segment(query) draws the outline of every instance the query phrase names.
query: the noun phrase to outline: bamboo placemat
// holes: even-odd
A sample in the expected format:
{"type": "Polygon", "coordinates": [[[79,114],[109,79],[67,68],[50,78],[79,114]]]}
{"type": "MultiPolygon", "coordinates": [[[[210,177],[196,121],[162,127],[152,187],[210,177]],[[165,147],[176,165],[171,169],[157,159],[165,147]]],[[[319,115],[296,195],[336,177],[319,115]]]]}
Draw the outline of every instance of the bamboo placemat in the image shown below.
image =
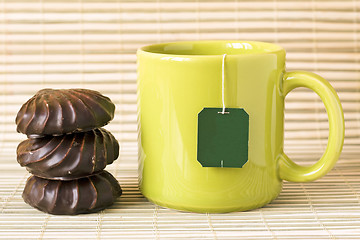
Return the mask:
{"type": "MultiPolygon", "coordinates": [[[[360,2],[355,0],[183,0],[0,0],[0,239],[360,239],[360,63],[359,42],[360,2]],[[287,50],[287,70],[301,69],[316,72],[328,80],[338,93],[344,109],[346,132],[344,151],[335,169],[323,178],[312,183],[285,183],[279,198],[263,208],[251,211],[225,214],[204,214],[186,213],[155,206],[142,197],[137,187],[136,64],[136,49],[144,45],[160,42],[205,39],[232,39],[254,40],[278,43],[287,50]],[[110,97],[117,105],[115,118],[107,127],[122,144],[121,158],[107,168],[120,181],[125,193],[111,208],[97,214],[74,216],[50,216],[31,208],[22,201],[21,195],[28,173],[16,163],[15,148],[24,137],[15,132],[14,118],[21,105],[38,90],[45,87],[60,88],[83,87],[97,90],[110,97]]],[[[326,145],[328,132],[327,116],[322,103],[315,93],[304,89],[297,89],[289,94],[286,99],[285,128],[285,151],[290,157],[303,164],[315,162],[321,155],[326,145]]]]}
{"type": "Polygon", "coordinates": [[[138,190],[136,165],[127,164],[136,157],[136,152],[130,153],[122,152],[122,157],[107,168],[121,183],[124,193],[113,206],[99,213],[79,216],[56,216],[45,214],[26,205],[22,200],[21,195],[25,180],[29,175],[26,171],[15,164],[15,154],[6,154],[2,152],[0,156],[0,239],[7,239],[360,239],[360,170],[359,151],[352,154],[344,154],[335,169],[323,178],[311,183],[297,183],[285,182],[280,196],[265,207],[251,211],[222,214],[202,214],[181,212],[160,207],[148,202],[138,190]]]}

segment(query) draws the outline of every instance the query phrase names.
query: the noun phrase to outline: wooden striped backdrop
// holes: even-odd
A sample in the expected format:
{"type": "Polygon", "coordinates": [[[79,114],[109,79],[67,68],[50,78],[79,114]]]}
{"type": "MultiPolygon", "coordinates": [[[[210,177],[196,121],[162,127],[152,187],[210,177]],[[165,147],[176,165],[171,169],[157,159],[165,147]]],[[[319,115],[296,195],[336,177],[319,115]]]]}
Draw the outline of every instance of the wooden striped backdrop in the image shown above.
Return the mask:
{"type": "MultiPolygon", "coordinates": [[[[316,238],[331,239],[360,236],[359,180],[360,130],[360,68],[359,59],[360,17],[358,0],[243,0],[142,0],[0,0],[0,238],[10,239],[29,238],[71,238],[98,239],[102,238],[155,239],[195,238],[200,239],[236,239],[240,236],[250,239],[312,239],[316,238]],[[287,69],[312,71],[326,78],[338,92],[344,109],[346,125],[346,135],[343,154],[335,170],[319,182],[304,184],[286,183],[278,200],[262,210],[224,215],[202,215],[182,213],[156,207],[141,197],[136,184],[137,153],[136,138],[136,49],[144,45],[160,42],[205,39],[254,40],[272,42],[282,45],[287,51],[287,69]],[[126,188],[125,196],[110,209],[97,215],[74,217],[57,217],[45,215],[30,208],[22,202],[21,193],[27,173],[16,163],[15,148],[24,136],[16,133],[15,116],[21,105],[38,90],[46,87],[61,88],[82,87],[98,90],[113,99],[117,106],[116,117],[107,127],[121,143],[122,149],[120,161],[109,168],[126,188]]],[[[285,130],[285,151],[299,162],[305,164],[318,160],[327,144],[328,125],[326,112],[318,96],[305,88],[293,91],[286,99],[285,130]]]]}

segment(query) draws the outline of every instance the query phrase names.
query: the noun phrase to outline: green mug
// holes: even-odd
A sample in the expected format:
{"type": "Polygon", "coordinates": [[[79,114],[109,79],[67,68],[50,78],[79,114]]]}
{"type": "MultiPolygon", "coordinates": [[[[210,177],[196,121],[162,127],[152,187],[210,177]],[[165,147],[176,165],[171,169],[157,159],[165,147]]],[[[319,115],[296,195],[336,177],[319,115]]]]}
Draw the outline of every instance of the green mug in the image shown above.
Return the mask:
{"type": "Polygon", "coordinates": [[[162,206],[185,211],[214,213],[249,210],[263,206],[275,199],[281,191],[283,180],[298,182],[307,182],[320,178],[333,168],[341,152],[344,139],[344,121],[342,108],[337,94],[328,82],[318,75],[303,71],[285,72],[285,50],[276,44],[252,41],[187,41],[151,45],[140,48],[137,53],[138,61],[138,109],[139,183],[142,194],[152,202],[162,206]],[[284,98],[291,90],[298,87],[305,87],[311,89],[321,97],[327,111],[329,123],[329,134],[327,148],[319,161],[311,166],[300,166],[289,159],[283,150],[284,134],[284,98]],[[203,167],[197,159],[198,123],[198,114],[205,108],[221,108],[223,95],[226,108],[243,108],[249,116],[248,135],[248,161],[240,168],[203,167]],[[226,74],[224,89],[222,85],[222,72],[223,54],[226,54],[225,64],[226,74]]]}

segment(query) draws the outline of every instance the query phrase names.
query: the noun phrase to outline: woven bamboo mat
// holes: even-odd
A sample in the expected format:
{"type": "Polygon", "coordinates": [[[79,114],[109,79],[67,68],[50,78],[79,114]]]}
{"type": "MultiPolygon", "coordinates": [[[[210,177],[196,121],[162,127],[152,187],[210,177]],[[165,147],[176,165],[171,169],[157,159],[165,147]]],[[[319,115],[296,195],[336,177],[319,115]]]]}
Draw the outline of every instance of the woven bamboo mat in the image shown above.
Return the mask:
{"type": "MultiPolygon", "coordinates": [[[[0,239],[360,239],[360,40],[360,0],[352,0],[142,0],[0,0],[0,239]],[[139,192],[137,183],[136,120],[136,49],[144,45],[160,42],[208,39],[256,40],[278,43],[287,50],[287,70],[305,70],[317,73],[329,81],[338,93],[344,109],[346,134],[343,154],[335,168],[323,178],[311,183],[284,183],[283,190],[278,198],[263,208],[251,211],[225,214],[204,214],[186,213],[159,207],[147,201],[139,192]],[[96,214],[76,216],[54,216],[45,214],[31,208],[22,201],[21,195],[28,173],[16,163],[15,149],[23,136],[15,133],[14,118],[21,105],[38,90],[45,87],[60,88],[84,87],[100,91],[111,98],[117,106],[114,120],[107,127],[122,144],[121,158],[107,168],[121,183],[124,193],[111,208],[96,214]]],[[[327,115],[322,103],[316,94],[306,89],[296,89],[286,97],[285,130],[285,152],[293,159],[304,164],[313,162],[321,156],[326,145],[328,133],[327,115]]]]}
{"type": "MultiPolygon", "coordinates": [[[[132,164],[137,152],[122,152],[120,159],[107,168],[118,180],[123,188],[124,193],[113,206],[99,213],[76,216],[56,216],[45,214],[32,208],[24,203],[21,197],[22,190],[26,179],[29,175],[26,170],[17,165],[13,149],[4,149],[0,155],[0,239],[7,239],[360,239],[360,168],[359,153],[355,147],[344,152],[336,167],[326,176],[321,179],[311,183],[297,183],[285,182],[282,192],[278,198],[263,208],[250,211],[221,214],[202,214],[181,212],[156,206],[145,199],[138,190],[136,165],[132,164]]],[[[300,161],[308,156],[298,154],[296,159],[300,161]]]]}

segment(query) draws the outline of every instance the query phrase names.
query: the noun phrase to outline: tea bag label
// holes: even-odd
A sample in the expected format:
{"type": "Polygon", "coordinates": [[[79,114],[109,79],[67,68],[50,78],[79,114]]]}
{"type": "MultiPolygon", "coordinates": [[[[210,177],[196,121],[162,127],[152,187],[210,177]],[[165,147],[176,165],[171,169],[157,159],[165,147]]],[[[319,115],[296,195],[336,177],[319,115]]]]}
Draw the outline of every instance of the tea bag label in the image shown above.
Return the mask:
{"type": "Polygon", "coordinates": [[[221,108],[204,108],[198,115],[198,131],[197,154],[197,159],[203,167],[214,167],[241,168],[248,160],[249,116],[243,108],[227,108],[224,115],[221,108]]]}

